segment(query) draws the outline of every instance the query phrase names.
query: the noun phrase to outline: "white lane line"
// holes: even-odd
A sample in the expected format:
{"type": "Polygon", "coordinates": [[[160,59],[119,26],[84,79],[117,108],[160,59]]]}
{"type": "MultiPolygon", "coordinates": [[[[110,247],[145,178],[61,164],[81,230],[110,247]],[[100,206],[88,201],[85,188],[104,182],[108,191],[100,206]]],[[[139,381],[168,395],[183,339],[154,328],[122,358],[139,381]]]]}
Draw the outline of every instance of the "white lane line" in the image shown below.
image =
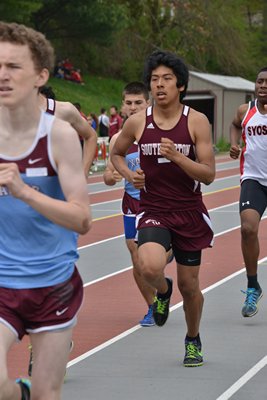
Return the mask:
{"type": "Polygon", "coordinates": [[[90,189],[88,193],[90,195],[103,194],[101,193],[106,194],[104,193],[109,192],[121,190],[125,189],[121,186],[122,187],[110,188],[106,188],[108,189],[104,188],[105,189],[97,191],[93,192],[90,192],[90,189]]]}
{"type": "Polygon", "coordinates": [[[231,163],[231,165],[224,165],[221,163],[217,164],[216,165],[216,172],[225,171],[231,172],[231,171],[236,169],[240,169],[240,163],[231,163]]]}
{"type": "MultiPolygon", "coordinates": [[[[94,284],[109,278],[117,275],[128,271],[132,269],[133,268],[132,264],[131,266],[119,270],[107,275],[105,275],[92,281],[91,281],[84,283],[83,287],[86,287],[94,284]]],[[[229,232],[237,228],[240,228],[240,226],[239,226],[220,232],[213,236],[216,237],[217,237],[229,232]]],[[[236,273],[237,275],[242,272],[243,272],[243,269],[239,271],[241,272],[236,273]]],[[[225,278],[227,282],[227,280],[229,279],[225,278]]],[[[115,237],[118,238],[118,237],[119,236],[115,237]]],[[[231,277],[233,277],[232,274],[231,277]]],[[[205,289],[204,289],[205,291],[207,290],[205,289]]],[[[125,235],[120,235],[123,236],[125,235]]],[[[110,240],[112,239],[107,239],[110,240]]],[[[93,245],[92,243],[91,245],[93,245]]],[[[203,292],[204,294],[204,291],[203,292]]]]}
{"type": "Polygon", "coordinates": [[[116,271],[107,275],[103,276],[92,281],[88,282],[83,285],[83,287],[87,287],[94,284],[104,280],[112,277],[117,275],[128,271],[132,269],[133,268],[132,264],[131,266],[125,268],[118,271],[116,271]]]}
{"type": "Polygon", "coordinates": [[[96,242],[86,245],[79,247],[78,246],[78,250],[82,250],[87,248],[90,247],[97,245],[102,244],[109,241],[118,239],[119,238],[124,237],[124,234],[120,235],[112,237],[96,242]]]}
{"type": "MultiPolygon", "coordinates": [[[[104,186],[102,190],[91,192],[90,189],[92,187],[88,187],[88,193],[89,195],[104,194],[107,192],[112,192],[120,190],[124,190],[124,186],[122,184],[121,186],[111,187],[104,186]]],[[[233,178],[239,177],[241,175],[239,174],[235,174],[237,175],[232,175],[220,178],[216,178],[213,183],[213,185],[223,180],[227,180],[233,178]]],[[[206,192],[204,191],[203,191],[203,195],[209,194],[211,192],[212,194],[217,192],[221,190],[217,190],[214,192],[210,190],[206,192]]],[[[222,190],[229,190],[238,187],[240,187],[240,185],[237,186],[225,188],[222,190]]],[[[96,183],[99,184],[104,185],[103,181],[102,183],[100,182],[101,183],[96,183]]],[[[90,185],[95,185],[96,184],[91,183],[90,185]]],[[[203,190],[205,188],[205,186],[203,186],[203,190]]],[[[87,186],[89,186],[89,185],[88,183],[87,186]]]]}
{"type": "MultiPolygon", "coordinates": [[[[82,361],[96,353],[115,343],[133,333],[141,328],[141,325],[137,325],[107,341],[76,358],[67,363],[67,368],[72,366],[82,361]]],[[[230,280],[245,271],[245,268],[240,270],[219,281],[215,284],[208,287],[201,292],[206,293],[216,288],[230,280]]],[[[179,308],[183,305],[183,302],[180,302],[170,308],[170,312],[171,312],[179,308]]],[[[229,397],[221,397],[215,400],[225,400],[229,399],[229,397]]],[[[266,257],[258,261],[261,263],[267,260],[267,257],[266,257]]],[[[232,385],[235,386],[236,384],[232,385]]]]}
{"type": "Polygon", "coordinates": [[[240,201],[236,201],[236,202],[229,203],[225,205],[216,207],[208,210],[209,213],[219,210],[221,210],[221,209],[233,206],[240,203],[238,202],[240,201]]]}
{"type": "Polygon", "coordinates": [[[67,363],[67,368],[68,368],[86,359],[96,353],[115,343],[133,333],[142,327],[138,325],[118,335],[111,339],[96,347],[76,358],[67,363]]]}
{"type": "MultiPolygon", "coordinates": [[[[118,202],[120,202],[121,204],[122,200],[121,198],[113,200],[112,200],[95,203],[92,203],[91,206],[93,208],[95,206],[106,204],[118,202]]],[[[105,211],[107,210],[102,210],[105,211]]],[[[98,209],[97,211],[99,211],[98,209]]]]}
{"type": "Polygon", "coordinates": [[[214,182],[212,183],[214,184],[219,181],[225,180],[233,178],[240,177],[240,174],[234,174],[236,175],[231,175],[226,177],[216,178],[214,182]]]}
{"type": "Polygon", "coordinates": [[[215,400],[227,400],[229,399],[242,387],[251,379],[262,369],[267,365],[267,356],[265,356],[246,373],[238,380],[226,391],[220,396],[215,400]]]}

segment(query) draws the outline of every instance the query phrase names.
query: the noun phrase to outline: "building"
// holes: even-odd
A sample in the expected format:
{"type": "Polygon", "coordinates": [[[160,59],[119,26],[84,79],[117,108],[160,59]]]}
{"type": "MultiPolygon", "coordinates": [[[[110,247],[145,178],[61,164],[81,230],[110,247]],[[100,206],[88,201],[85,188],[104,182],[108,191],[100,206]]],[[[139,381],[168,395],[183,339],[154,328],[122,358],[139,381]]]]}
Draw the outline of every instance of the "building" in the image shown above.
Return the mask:
{"type": "Polygon", "coordinates": [[[254,98],[255,83],[239,77],[218,75],[213,74],[190,71],[188,88],[184,103],[205,114],[208,118],[212,127],[213,141],[215,145],[220,139],[224,139],[226,143],[230,141],[229,134],[229,128],[235,113],[239,105],[245,103],[254,98]]]}

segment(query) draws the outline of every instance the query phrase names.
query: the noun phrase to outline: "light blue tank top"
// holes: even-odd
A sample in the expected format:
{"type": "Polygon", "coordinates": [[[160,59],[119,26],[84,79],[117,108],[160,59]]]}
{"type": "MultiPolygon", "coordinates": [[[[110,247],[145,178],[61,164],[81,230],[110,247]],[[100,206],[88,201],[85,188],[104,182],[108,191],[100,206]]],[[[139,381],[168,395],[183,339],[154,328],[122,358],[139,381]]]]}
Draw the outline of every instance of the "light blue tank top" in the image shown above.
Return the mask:
{"type": "MultiPolygon", "coordinates": [[[[0,225],[0,287],[20,289],[45,287],[57,284],[69,279],[74,270],[74,264],[78,258],[77,247],[78,234],[55,224],[46,218],[22,201],[13,197],[3,185],[0,189],[0,208],[1,212],[0,225]]],[[[54,116],[42,112],[37,135],[30,149],[19,157],[9,157],[0,153],[0,163],[16,162],[19,168],[22,180],[35,189],[55,199],[65,200],[60,185],[51,149],[51,132],[54,116]]]]}
{"type": "MultiPolygon", "coordinates": [[[[130,170],[134,171],[139,168],[140,168],[139,154],[138,145],[137,143],[133,143],[129,149],[125,158],[126,160],[127,165],[130,170]]],[[[125,191],[133,198],[140,200],[140,190],[135,188],[129,181],[125,180],[125,191]]]]}

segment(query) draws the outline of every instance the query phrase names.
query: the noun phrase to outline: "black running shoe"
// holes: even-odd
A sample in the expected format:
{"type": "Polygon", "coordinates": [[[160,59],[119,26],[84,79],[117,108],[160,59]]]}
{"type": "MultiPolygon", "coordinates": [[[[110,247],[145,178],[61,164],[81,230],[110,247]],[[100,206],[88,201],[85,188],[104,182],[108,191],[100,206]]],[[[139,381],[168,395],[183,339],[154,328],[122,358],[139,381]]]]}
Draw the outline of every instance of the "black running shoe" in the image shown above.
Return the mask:
{"type": "Polygon", "coordinates": [[[165,279],[169,281],[171,290],[170,296],[166,299],[160,299],[162,298],[156,296],[154,300],[153,307],[153,315],[156,325],[161,326],[163,326],[166,322],[168,318],[169,312],[169,308],[170,300],[172,292],[172,287],[173,283],[171,278],[167,278],[165,279]]]}
{"type": "Polygon", "coordinates": [[[185,355],[184,359],[183,364],[186,367],[195,367],[203,365],[203,358],[201,350],[201,346],[197,341],[193,340],[194,341],[186,341],[185,344],[185,355]]]}

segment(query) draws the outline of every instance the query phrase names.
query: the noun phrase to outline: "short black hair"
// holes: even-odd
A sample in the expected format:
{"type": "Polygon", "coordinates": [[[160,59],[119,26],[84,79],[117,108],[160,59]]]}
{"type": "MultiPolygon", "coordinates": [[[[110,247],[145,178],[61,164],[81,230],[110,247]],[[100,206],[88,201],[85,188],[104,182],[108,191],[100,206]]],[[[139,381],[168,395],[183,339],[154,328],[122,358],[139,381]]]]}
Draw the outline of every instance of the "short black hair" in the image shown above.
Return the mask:
{"type": "Polygon", "coordinates": [[[55,100],[56,98],[56,96],[54,92],[53,91],[51,86],[43,86],[39,88],[39,93],[40,93],[46,97],[47,98],[49,98],[55,100]]]}
{"type": "Polygon", "coordinates": [[[122,95],[123,98],[123,100],[126,94],[136,95],[140,95],[142,94],[146,100],[149,100],[149,92],[146,86],[143,82],[135,81],[129,83],[124,87],[122,95]]]}
{"type": "Polygon", "coordinates": [[[267,71],[267,66],[262,68],[258,71],[257,76],[262,72],[263,72],[267,71]]]}
{"type": "Polygon", "coordinates": [[[150,89],[150,83],[153,69],[154,70],[161,65],[163,65],[171,69],[174,73],[177,79],[177,87],[179,88],[183,86],[186,88],[180,93],[180,100],[182,100],[186,95],[188,85],[189,77],[189,72],[188,68],[182,59],[175,54],[168,51],[156,50],[148,57],[145,65],[144,72],[144,82],[149,91],[150,89]]]}
{"type": "Polygon", "coordinates": [[[76,110],[81,111],[81,107],[80,103],[76,102],[72,104],[78,109],[76,110]]]}

